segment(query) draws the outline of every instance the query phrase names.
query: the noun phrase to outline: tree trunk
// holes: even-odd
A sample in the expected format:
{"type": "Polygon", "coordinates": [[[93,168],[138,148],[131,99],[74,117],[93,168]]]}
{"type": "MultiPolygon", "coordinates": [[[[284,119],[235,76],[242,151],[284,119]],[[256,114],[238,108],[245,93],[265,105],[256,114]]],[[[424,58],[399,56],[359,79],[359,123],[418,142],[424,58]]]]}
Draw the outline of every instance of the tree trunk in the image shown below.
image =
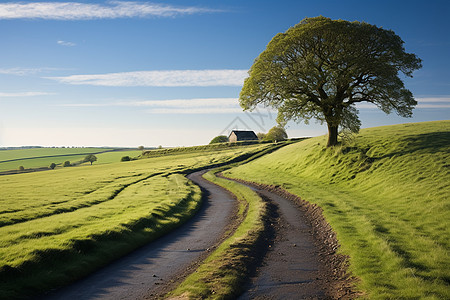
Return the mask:
{"type": "Polygon", "coordinates": [[[338,139],[337,141],[338,135],[338,126],[327,124],[328,128],[328,138],[327,147],[329,147],[334,146],[338,144],[338,139]]]}

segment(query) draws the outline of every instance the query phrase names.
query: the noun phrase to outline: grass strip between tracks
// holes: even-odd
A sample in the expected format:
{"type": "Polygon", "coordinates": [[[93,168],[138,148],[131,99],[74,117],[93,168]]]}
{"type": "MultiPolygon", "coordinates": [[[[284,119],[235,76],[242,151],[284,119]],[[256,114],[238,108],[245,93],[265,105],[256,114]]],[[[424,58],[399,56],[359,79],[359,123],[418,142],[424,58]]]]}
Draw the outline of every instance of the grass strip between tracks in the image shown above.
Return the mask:
{"type": "Polygon", "coordinates": [[[249,188],[236,182],[214,176],[225,168],[220,168],[211,171],[205,174],[204,178],[226,189],[234,194],[239,202],[239,210],[238,215],[242,220],[239,226],[233,234],[227,239],[203,262],[195,272],[190,275],[173,291],[169,295],[169,297],[179,297],[189,299],[225,299],[234,298],[239,294],[244,279],[248,272],[247,267],[253,258],[251,254],[252,250],[262,235],[264,228],[264,219],[267,213],[267,205],[256,193],[249,188]]]}

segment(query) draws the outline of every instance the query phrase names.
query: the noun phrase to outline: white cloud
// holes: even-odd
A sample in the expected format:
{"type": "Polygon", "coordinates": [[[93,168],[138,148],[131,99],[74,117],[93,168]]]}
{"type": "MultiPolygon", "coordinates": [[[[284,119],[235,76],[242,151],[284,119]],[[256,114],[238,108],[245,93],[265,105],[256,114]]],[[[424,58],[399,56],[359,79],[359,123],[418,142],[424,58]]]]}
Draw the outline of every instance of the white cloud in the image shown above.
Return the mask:
{"type": "MultiPolygon", "coordinates": [[[[415,108],[420,109],[441,108],[450,108],[450,96],[435,96],[433,97],[417,97],[415,98],[418,103],[415,108]]],[[[370,103],[359,103],[355,106],[359,109],[377,109],[379,108],[375,105],[370,103]]]]}
{"type": "Polygon", "coordinates": [[[84,75],[73,75],[61,77],[46,77],[46,78],[59,81],[58,82],[75,85],[114,86],[122,87],[141,86],[166,87],[183,87],[196,86],[200,87],[213,86],[242,86],[245,78],[247,77],[247,70],[170,70],[168,71],[140,71],[102,74],[84,75]]]}
{"type": "Polygon", "coordinates": [[[0,98],[7,97],[30,97],[48,95],[53,95],[53,93],[43,92],[24,92],[8,93],[0,92],[0,98]]]}
{"type": "Polygon", "coordinates": [[[159,107],[182,108],[219,107],[239,107],[238,100],[237,98],[196,98],[192,99],[185,99],[163,100],[155,100],[139,101],[125,102],[121,102],[117,105],[130,106],[136,106],[159,107]]]}
{"type": "Polygon", "coordinates": [[[450,96],[443,96],[439,97],[420,97],[416,98],[416,102],[417,100],[419,104],[422,103],[449,103],[450,105],[450,96]]]}
{"type": "Polygon", "coordinates": [[[450,96],[433,96],[429,97],[417,97],[415,98],[418,103],[416,106],[417,109],[435,109],[446,108],[450,108],[450,96]]]}
{"type": "Polygon", "coordinates": [[[66,69],[56,68],[43,67],[41,68],[25,68],[17,67],[15,68],[0,68],[0,74],[11,75],[23,76],[34,75],[40,73],[47,73],[53,71],[64,70],[66,69]]]}
{"type": "Polygon", "coordinates": [[[59,106],[70,107],[112,107],[116,106],[129,107],[137,107],[148,108],[145,112],[156,114],[219,114],[242,113],[242,107],[241,109],[237,98],[196,98],[194,99],[155,100],[133,101],[117,101],[106,103],[85,103],[63,104],[59,106]]]}
{"type": "Polygon", "coordinates": [[[238,108],[227,108],[215,107],[212,107],[208,108],[190,108],[186,109],[166,108],[159,108],[151,109],[147,110],[148,113],[157,114],[212,114],[231,114],[242,113],[242,109],[238,108]]]}
{"type": "Polygon", "coordinates": [[[146,111],[155,114],[219,114],[242,113],[242,107],[241,109],[237,98],[204,98],[202,99],[184,99],[168,100],[146,101],[142,101],[130,103],[133,106],[137,106],[152,107],[146,111]]]}
{"type": "Polygon", "coordinates": [[[70,47],[76,46],[76,44],[75,43],[66,41],[58,40],[57,43],[58,45],[70,47]]]}
{"type": "Polygon", "coordinates": [[[128,18],[137,17],[141,18],[148,17],[172,17],[180,15],[187,15],[210,12],[217,12],[218,10],[196,7],[178,7],[165,4],[161,4],[146,2],[122,1],[109,1],[104,4],[85,3],[75,2],[33,2],[29,3],[19,2],[12,2],[0,4],[0,19],[37,19],[60,20],[80,20],[103,19],[128,18]]]}
{"type": "Polygon", "coordinates": [[[450,108],[450,103],[446,104],[423,104],[419,103],[416,107],[417,108],[450,108]]]}

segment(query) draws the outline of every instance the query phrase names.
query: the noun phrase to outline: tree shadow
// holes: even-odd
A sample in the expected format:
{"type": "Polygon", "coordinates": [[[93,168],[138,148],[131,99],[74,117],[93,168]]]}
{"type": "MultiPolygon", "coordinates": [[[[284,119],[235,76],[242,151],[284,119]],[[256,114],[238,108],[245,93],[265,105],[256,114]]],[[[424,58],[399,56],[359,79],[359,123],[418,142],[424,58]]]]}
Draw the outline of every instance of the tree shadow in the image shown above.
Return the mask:
{"type": "Polygon", "coordinates": [[[421,134],[410,136],[404,138],[399,140],[401,144],[401,148],[396,149],[389,153],[377,158],[377,159],[388,158],[395,156],[408,154],[410,153],[419,151],[423,152],[432,153],[430,154],[441,152],[446,148],[450,147],[450,131],[444,131],[440,132],[436,132],[421,134]]]}

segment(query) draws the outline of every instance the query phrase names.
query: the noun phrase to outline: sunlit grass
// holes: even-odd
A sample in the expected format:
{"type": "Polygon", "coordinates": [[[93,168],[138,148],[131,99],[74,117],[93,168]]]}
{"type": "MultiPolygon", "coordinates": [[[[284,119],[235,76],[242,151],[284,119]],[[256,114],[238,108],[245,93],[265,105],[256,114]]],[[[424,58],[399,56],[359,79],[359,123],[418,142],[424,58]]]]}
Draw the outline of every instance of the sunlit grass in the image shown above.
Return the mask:
{"type": "Polygon", "coordinates": [[[338,234],[342,252],[350,255],[350,270],[361,279],[358,285],[372,299],[450,299],[450,259],[449,255],[450,245],[450,179],[449,172],[450,150],[450,121],[441,121],[364,129],[353,141],[332,149],[325,149],[325,137],[313,138],[284,148],[246,165],[227,171],[227,176],[282,186],[291,192],[322,207],[326,218],[338,234]]]}
{"type": "MultiPolygon", "coordinates": [[[[0,171],[18,170],[21,165],[26,169],[48,167],[53,163],[61,167],[63,162],[68,161],[72,163],[80,161],[89,153],[98,153],[110,150],[105,148],[34,148],[30,149],[0,150],[0,171]],[[16,161],[7,161],[13,159],[16,161]]],[[[105,155],[103,154],[95,154],[98,155],[105,155]]],[[[120,158],[116,160],[119,161],[120,158]]]]}
{"type": "Polygon", "coordinates": [[[100,266],[178,226],[195,212],[200,202],[200,189],[179,173],[217,163],[227,162],[247,153],[256,153],[268,146],[255,145],[217,152],[206,151],[201,153],[185,151],[181,154],[144,159],[135,161],[88,165],[42,172],[0,176],[0,291],[0,298],[8,299],[29,294],[63,284],[82,276],[100,266]]]}

